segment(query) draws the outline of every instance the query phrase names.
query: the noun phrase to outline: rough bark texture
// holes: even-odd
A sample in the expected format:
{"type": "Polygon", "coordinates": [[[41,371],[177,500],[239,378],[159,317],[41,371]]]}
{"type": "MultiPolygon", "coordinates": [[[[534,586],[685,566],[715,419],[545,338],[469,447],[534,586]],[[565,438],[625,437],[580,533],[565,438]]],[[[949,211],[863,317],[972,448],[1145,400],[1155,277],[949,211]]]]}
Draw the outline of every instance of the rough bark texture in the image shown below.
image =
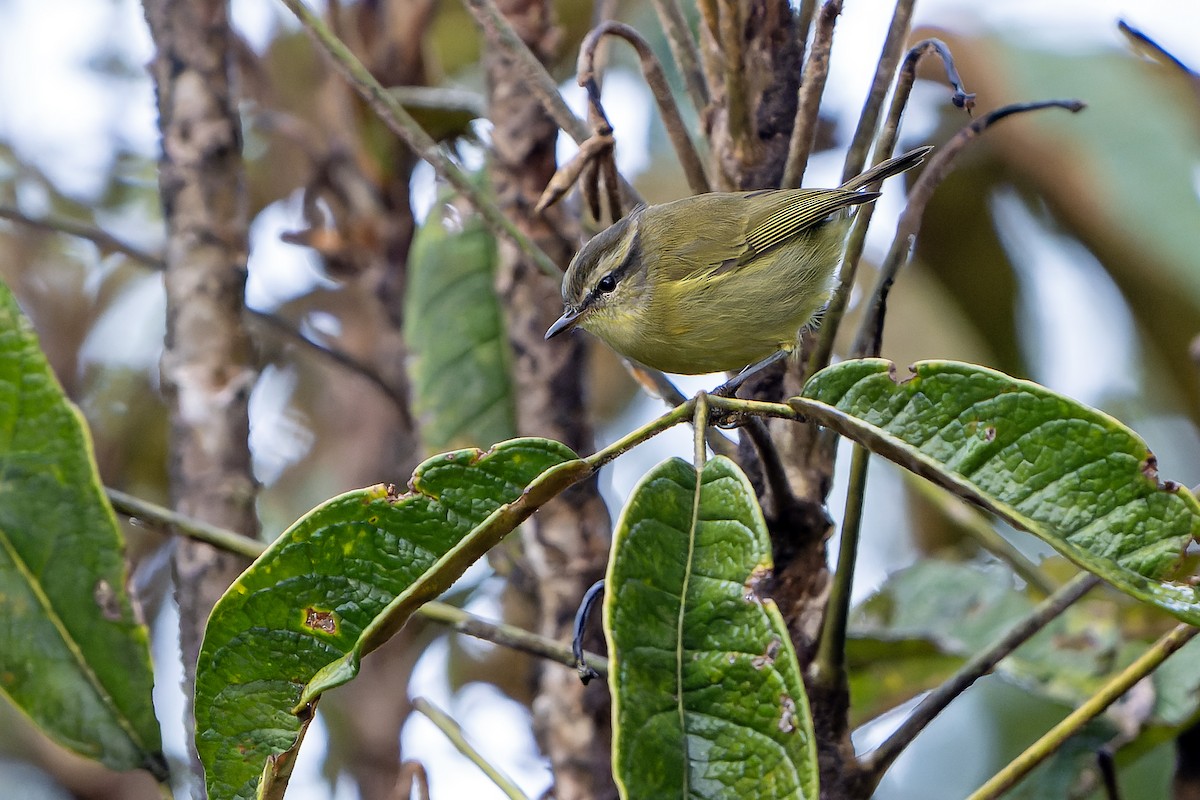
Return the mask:
{"type": "MultiPolygon", "coordinates": [[[[225,0],[145,0],[145,11],[157,49],[151,67],[157,91],[161,137],[160,188],[168,234],[166,252],[167,335],[161,365],[162,385],[171,409],[170,475],[174,506],[182,513],[252,537],[257,531],[254,482],[248,445],[248,398],[258,376],[249,340],[242,324],[246,271],[247,233],[240,125],[230,79],[231,36],[225,0]]],[[[190,699],[203,628],[211,607],[245,565],[238,557],[181,537],[176,542],[173,564],[181,623],[181,641],[187,695],[190,699]]]]}
{"type": "Polygon", "coordinates": [[[709,124],[713,158],[713,173],[723,188],[739,190],[780,186],[794,116],[801,69],[802,48],[797,40],[796,23],[787,0],[746,0],[720,3],[716,30],[701,24],[702,47],[720,49],[723,55],[715,60],[721,74],[711,75],[709,124]]]}
{"type": "MultiPolygon", "coordinates": [[[[546,343],[543,333],[561,312],[560,285],[510,248],[503,245],[499,289],[509,316],[509,336],[514,350],[520,433],[555,438],[584,453],[592,448],[592,437],[583,403],[582,372],[586,343],[583,337],[562,337],[546,343]]],[[[534,205],[555,170],[555,146],[558,130],[520,80],[510,58],[491,45],[485,54],[493,147],[490,171],[496,196],[507,214],[559,264],[566,266],[578,240],[578,225],[557,205],[543,217],[533,214],[534,205]]],[[[602,577],[608,550],[609,518],[593,482],[574,488],[543,508],[521,533],[529,585],[539,605],[539,632],[560,640],[570,637],[573,615],[586,588],[602,577]]],[[[572,671],[557,665],[543,665],[533,707],[535,732],[553,767],[557,800],[591,800],[614,796],[609,755],[609,710],[606,689],[599,681],[585,689],[572,671]]],[[[557,32],[546,0],[509,0],[497,3],[525,41],[544,61],[553,53],[557,32]]]]}

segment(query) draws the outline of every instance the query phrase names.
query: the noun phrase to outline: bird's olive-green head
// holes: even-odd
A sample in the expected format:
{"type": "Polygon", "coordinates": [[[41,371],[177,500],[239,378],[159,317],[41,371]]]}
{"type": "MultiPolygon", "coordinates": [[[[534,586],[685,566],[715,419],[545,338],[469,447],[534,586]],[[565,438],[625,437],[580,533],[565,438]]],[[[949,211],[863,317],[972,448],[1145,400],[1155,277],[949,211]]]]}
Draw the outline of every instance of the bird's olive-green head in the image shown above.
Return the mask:
{"type": "Polygon", "coordinates": [[[795,345],[798,332],[826,302],[840,260],[852,207],[873,201],[878,195],[871,184],[920,164],[929,148],[920,148],[876,166],[835,189],[789,189],[703,194],[660,205],[642,206],[588,242],[571,262],[563,281],[564,314],[547,330],[546,339],[578,326],[588,330],[625,357],[667,373],[698,374],[738,369],[795,345]]]}
{"type": "Polygon", "coordinates": [[[572,260],[563,280],[562,295],[565,311],[546,333],[547,339],[576,326],[595,331],[645,303],[646,271],[638,223],[645,207],[639,207],[630,214],[591,239],[572,260]]]}

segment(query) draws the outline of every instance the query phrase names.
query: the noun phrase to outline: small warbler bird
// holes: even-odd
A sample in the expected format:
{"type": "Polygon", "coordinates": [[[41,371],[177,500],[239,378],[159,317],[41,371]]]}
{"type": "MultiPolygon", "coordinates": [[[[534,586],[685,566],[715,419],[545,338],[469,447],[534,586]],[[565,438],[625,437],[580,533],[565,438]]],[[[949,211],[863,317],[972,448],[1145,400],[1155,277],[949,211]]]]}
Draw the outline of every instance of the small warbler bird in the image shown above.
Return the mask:
{"type": "Polygon", "coordinates": [[[590,240],[572,260],[561,285],[565,312],[546,332],[547,339],[578,326],[588,331],[631,360],[668,373],[701,374],[745,368],[744,375],[793,351],[799,332],[826,303],[843,250],[853,207],[874,201],[880,194],[863,187],[918,166],[932,148],[924,147],[885,161],[834,189],[787,189],[703,194],[659,205],[641,206],[590,240]]]}

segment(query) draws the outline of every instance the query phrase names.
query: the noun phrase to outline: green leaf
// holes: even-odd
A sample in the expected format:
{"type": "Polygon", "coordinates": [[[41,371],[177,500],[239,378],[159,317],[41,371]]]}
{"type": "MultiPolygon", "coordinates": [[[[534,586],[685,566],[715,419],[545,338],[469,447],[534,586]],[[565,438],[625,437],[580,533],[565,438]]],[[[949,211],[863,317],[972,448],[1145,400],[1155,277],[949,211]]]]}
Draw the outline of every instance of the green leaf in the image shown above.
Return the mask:
{"type": "Polygon", "coordinates": [[[566,446],[545,439],[519,439],[500,444],[487,452],[462,450],[433,457],[416,468],[406,495],[382,485],[343,494],[314,509],[288,529],[235,582],[214,607],[198,661],[195,709],[198,751],[205,768],[210,798],[280,796],[318,695],[355,677],[361,658],[396,632],[419,606],[447,589],[466,569],[544,502],[591,471],[566,446]]]}
{"type": "Polygon", "coordinates": [[[732,462],[719,456],[699,470],[677,458],[663,463],[646,475],[633,493],[618,524],[606,582],[605,627],[611,661],[609,677],[613,700],[615,772],[623,798],[817,798],[818,773],[814,734],[801,675],[784,621],[772,601],[758,597],[757,586],[771,571],[770,546],[763,518],[748,480],[732,462]]]}
{"type": "MultiPolygon", "coordinates": [[[[891,574],[883,585],[852,612],[848,659],[856,724],[907,700],[942,681],[967,658],[1001,637],[1035,608],[1032,599],[1014,590],[1013,576],[1004,569],[928,559],[891,574]]],[[[1078,601],[998,665],[996,671],[1008,681],[1044,697],[1073,707],[1092,695],[1111,674],[1120,638],[1118,611],[1110,596],[1078,601]]]]}
{"type": "Polygon", "coordinates": [[[152,682],[147,632],[135,619],[125,587],[127,578],[122,537],[98,479],[89,435],[81,414],[65,397],[39,348],[36,337],[8,289],[0,283],[0,620],[0,690],[47,734],[66,748],[118,770],[145,768],[164,781],[166,769],[151,698],[152,682]]]}
{"type": "Polygon", "coordinates": [[[893,375],[894,365],[882,359],[847,361],[818,372],[805,386],[802,400],[792,402],[798,411],[926,478],[994,512],[1013,525],[1037,535],[1077,565],[1099,576],[1120,590],[1192,624],[1200,624],[1200,603],[1194,586],[1161,579],[1179,562],[1184,548],[1200,531],[1200,505],[1186,488],[1158,481],[1156,460],[1143,441],[1119,421],[1036,384],[973,365],[944,361],[924,361],[911,366],[912,376],[902,380],[893,375]]]}
{"type": "Polygon", "coordinates": [[[906,702],[922,692],[932,689],[951,676],[965,659],[944,643],[929,638],[851,633],[846,642],[846,660],[852,704],[850,710],[850,726],[855,728],[906,702]]]}
{"type": "Polygon", "coordinates": [[[413,405],[426,453],[453,447],[479,446],[515,436],[515,409],[509,372],[511,360],[503,313],[493,285],[497,255],[495,241],[477,215],[467,215],[452,223],[435,212],[416,234],[409,258],[404,316],[404,336],[411,353],[407,363],[413,392],[413,405]]]}

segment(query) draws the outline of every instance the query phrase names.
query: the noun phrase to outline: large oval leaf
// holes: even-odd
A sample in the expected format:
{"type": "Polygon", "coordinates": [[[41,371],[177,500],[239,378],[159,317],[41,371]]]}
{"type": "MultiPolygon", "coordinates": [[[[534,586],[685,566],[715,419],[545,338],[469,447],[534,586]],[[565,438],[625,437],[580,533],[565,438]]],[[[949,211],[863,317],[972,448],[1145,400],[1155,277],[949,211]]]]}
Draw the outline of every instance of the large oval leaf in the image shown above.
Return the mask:
{"type": "Polygon", "coordinates": [[[1183,550],[1200,531],[1200,504],[1187,488],[1159,482],[1155,457],[1140,438],[1115,419],[1036,384],[974,365],[945,361],[924,361],[911,366],[912,377],[897,379],[891,361],[868,359],[844,362],[817,373],[806,385],[802,397],[819,402],[793,401],[794,408],[917,473],[997,513],[1013,525],[1035,534],[1082,568],[1101,577],[1125,593],[1163,609],[1186,622],[1200,625],[1200,599],[1191,584],[1159,580],[1179,562],[1183,550]]]}
{"type": "Polygon", "coordinates": [[[488,451],[462,450],[433,457],[416,468],[407,494],[400,495],[393,486],[377,486],[340,495],[319,506],[288,529],[235,582],[214,607],[198,661],[195,708],[198,752],[204,765],[210,798],[280,796],[318,695],[355,677],[362,656],[390,637],[422,603],[439,595],[469,566],[550,497],[591,470],[566,447],[545,439],[518,439],[501,444],[488,451]]]}
{"type": "Polygon", "coordinates": [[[134,618],[127,594],[123,539],[99,482],[87,428],[77,409],[67,400],[39,348],[35,335],[6,286],[0,285],[0,621],[0,690],[54,740],[74,751],[120,771],[144,766],[162,780],[167,774],[151,698],[152,682],[147,632],[134,618]]]}
{"type": "Polygon", "coordinates": [[[614,767],[623,798],[817,798],[818,773],[814,735],[802,678],[784,621],[773,602],[758,597],[755,586],[771,571],[770,544],[762,514],[748,480],[732,462],[719,456],[699,471],[679,458],[664,462],[645,476],[633,493],[618,524],[606,583],[605,626],[611,660],[609,677],[614,709],[614,767]]]}

